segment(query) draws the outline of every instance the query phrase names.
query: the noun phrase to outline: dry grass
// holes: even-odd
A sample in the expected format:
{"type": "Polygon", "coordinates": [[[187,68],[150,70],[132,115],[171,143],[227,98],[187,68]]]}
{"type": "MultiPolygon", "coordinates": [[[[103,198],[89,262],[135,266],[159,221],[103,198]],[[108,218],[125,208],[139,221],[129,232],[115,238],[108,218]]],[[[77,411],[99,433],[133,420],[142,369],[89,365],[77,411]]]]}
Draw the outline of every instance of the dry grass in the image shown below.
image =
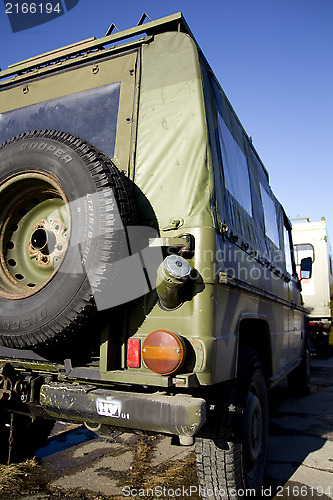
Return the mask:
{"type": "MultiPolygon", "coordinates": [[[[143,439],[139,441],[135,454],[133,462],[136,466],[131,471],[129,476],[130,482],[132,487],[146,489],[148,483],[150,488],[153,489],[158,486],[170,487],[171,488],[175,486],[175,480],[178,485],[193,485],[197,484],[197,480],[195,458],[194,452],[182,459],[175,460],[171,460],[156,467],[153,466],[151,462],[154,452],[154,447],[152,442],[143,439]]],[[[117,496],[114,500],[118,500],[117,496]]]]}
{"type": "Polygon", "coordinates": [[[135,469],[132,470],[131,475],[131,479],[136,483],[141,483],[143,478],[145,474],[150,468],[150,459],[152,451],[149,443],[146,439],[142,438],[138,443],[134,454],[134,458],[133,463],[135,463],[135,469]]]}
{"type": "Polygon", "coordinates": [[[166,464],[157,471],[149,477],[149,486],[153,488],[157,486],[162,485],[166,487],[174,487],[175,483],[175,479],[179,484],[185,484],[187,481],[191,484],[196,484],[197,481],[196,472],[195,456],[194,453],[185,458],[177,461],[173,461],[166,464]]]}
{"type": "Polygon", "coordinates": [[[19,491],[22,484],[24,480],[28,474],[35,470],[38,465],[35,459],[31,459],[24,462],[16,464],[4,465],[0,465],[0,492],[4,492],[8,491],[13,492],[19,491]]]}

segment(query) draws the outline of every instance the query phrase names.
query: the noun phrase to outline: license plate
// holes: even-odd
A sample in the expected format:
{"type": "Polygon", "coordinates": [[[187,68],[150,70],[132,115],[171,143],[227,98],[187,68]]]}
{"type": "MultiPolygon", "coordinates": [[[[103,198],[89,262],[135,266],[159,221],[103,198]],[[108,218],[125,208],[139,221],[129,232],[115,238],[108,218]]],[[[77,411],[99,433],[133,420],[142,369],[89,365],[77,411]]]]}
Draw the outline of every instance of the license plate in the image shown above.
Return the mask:
{"type": "Polygon", "coordinates": [[[108,400],[101,399],[97,399],[96,401],[96,405],[97,413],[100,415],[107,416],[115,418],[120,418],[121,414],[121,404],[119,401],[113,400],[112,401],[108,400]]]}

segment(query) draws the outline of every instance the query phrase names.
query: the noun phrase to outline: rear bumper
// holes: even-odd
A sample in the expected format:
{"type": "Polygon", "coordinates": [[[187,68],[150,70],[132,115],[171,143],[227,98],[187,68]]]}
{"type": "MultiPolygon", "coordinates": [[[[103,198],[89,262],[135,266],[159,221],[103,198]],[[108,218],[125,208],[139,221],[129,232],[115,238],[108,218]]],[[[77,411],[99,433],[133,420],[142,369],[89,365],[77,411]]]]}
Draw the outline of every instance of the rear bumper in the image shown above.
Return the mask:
{"type": "Polygon", "coordinates": [[[206,420],[206,403],[204,399],[182,394],[171,396],[161,393],[150,394],[102,389],[91,386],[70,384],[54,382],[42,385],[40,392],[40,404],[50,417],[78,422],[94,423],[108,425],[126,429],[137,429],[184,436],[194,436],[206,420]]]}

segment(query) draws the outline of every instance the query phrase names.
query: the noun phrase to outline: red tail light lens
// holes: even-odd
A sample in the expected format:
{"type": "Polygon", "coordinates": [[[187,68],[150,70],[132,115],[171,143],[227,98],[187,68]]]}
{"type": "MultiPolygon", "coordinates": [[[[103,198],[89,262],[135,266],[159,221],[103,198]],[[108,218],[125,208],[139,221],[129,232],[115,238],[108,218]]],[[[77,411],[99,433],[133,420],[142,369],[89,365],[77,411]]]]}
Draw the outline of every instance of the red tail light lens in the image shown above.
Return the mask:
{"type": "Polygon", "coordinates": [[[141,343],[140,339],[134,338],[130,338],[129,340],[128,338],[127,349],[127,367],[132,368],[136,368],[140,367],[140,351],[141,343]]]}

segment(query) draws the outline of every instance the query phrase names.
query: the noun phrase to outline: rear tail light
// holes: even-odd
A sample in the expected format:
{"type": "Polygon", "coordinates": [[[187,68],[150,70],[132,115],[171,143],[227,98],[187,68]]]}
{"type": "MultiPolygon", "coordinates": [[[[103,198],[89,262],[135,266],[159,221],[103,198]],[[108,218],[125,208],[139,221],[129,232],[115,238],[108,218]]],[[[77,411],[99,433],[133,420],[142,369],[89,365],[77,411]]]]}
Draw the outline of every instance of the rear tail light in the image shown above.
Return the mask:
{"type": "Polygon", "coordinates": [[[136,338],[129,338],[127,344],[127,367],[130,368],[139,368],[140,366],[140,351],[141,343],[140,339],[136,338]]]}
{"type": "Polygon", "coordinates": [[[184,342],[178,335],[166,330],[156,330],[148,335],[143,343],[142,353],[142,357],[147,367],[154,372],[163,375],[168,375],[174,373],[180,368],[184,361],[186,351],[184,342]]]}

